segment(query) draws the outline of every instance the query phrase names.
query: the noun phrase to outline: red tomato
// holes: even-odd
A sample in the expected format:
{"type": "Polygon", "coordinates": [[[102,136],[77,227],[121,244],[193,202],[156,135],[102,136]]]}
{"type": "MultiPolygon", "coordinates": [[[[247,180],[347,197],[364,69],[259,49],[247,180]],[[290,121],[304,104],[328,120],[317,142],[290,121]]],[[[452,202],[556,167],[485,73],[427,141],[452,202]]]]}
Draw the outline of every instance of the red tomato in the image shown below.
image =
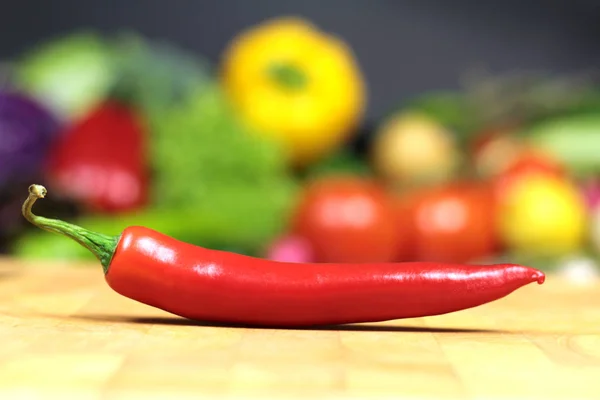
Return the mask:
{"type": "Polygon", "coordinates": [[[398,235],[394,220],[393,203],[384,190],[374,183],[358,177],[327,177],[309,183],[305,189],[295,214],[294,229],[296,234],[305,238],[311,243],[317,262],[343,262],[350,263],[391,261],[395,258],[398,235]]]}
{"type": "Polygon", "coordinates": [[[399,200],[397,207],[399,214],[397,220],[403,230],[408,223],[414,233],[409,240],[403,238],[403,247],[412,250],[403,257],[421,261],[456,262],[468,262],[491,255],[496,251],[497,243],[493,193],[488,186],[478,183],[458,182],[419,191],[405,196],[399,200]]]}

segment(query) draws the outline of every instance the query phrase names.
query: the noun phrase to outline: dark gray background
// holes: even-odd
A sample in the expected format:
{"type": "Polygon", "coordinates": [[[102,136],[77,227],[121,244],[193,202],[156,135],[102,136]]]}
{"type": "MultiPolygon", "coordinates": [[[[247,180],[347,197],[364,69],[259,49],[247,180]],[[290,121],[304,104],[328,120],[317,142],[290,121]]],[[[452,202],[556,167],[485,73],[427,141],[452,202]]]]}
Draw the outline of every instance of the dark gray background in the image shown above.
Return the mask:
{"type": "Polygon", "coordinates": [[[132,29],[149,37],[168,39],[208,57],[216,62],[227,41],[240,30],[265,18],[286,14],[295,14],[307,17],[322,27],[343,37],[354,49],[368,81],[370,93],[369,116],[376,117],[400,100],[424,90],[456,87],[462,74],[472,67],[484,67],[495,73],[518,70],[543,70],[553,72],[569,72],[596,67],[600,61],[600,2],[592,0],[505,0],[501,1],[433,0],[396,1],[390,0],[263,0],[259,1],[245,0],[121,0],[99,1],[65,0],[14,1],[4,0],[0,6],[0,58],[11,58],[40,40],[77,29],[93,28],[106,32],[123,29],[132,29]]]}

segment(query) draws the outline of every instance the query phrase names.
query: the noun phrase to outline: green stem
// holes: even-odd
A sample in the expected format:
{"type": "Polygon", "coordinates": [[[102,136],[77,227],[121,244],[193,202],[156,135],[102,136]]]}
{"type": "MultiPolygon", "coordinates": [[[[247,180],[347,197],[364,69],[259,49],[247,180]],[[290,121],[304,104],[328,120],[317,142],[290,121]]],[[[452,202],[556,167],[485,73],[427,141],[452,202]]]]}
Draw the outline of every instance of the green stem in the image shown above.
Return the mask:
{"type": "Polygon", "coordinates": [[[47,218],[35,215],[32,211],[33,204],[39,199],[45,197],[47,192],[46,188],[40,185],[34,185],[29,186],[29,195],[23,204],[22,209],[23,216],[31,223],[41,229],[54,233],[63,235],[72,239],[90,251],[101,262],[104,272],[107,273],[120,236],[111,236],[90,231],[80,227],[60,220],[47,218]]]}
{"type": "Polygon", "coordinates": [[[298,90],[304,88],[307,84],[308,79],[306,75],[301,69],[289,64],[281,64],[277,63],[270,66],[268,72],[270,76],[282,86],[287,89],[294,90],[298,90]]]}

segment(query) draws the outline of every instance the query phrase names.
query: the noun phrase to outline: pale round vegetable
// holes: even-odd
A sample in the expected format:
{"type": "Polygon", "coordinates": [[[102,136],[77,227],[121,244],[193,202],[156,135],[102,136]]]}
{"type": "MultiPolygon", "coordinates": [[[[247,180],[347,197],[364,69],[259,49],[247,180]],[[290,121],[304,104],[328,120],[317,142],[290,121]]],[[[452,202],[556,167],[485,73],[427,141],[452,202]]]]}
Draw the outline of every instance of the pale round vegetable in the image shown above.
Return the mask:
{"type": "Polygon", "coordinates": [[[444,127],[425,115],[411,112],[397,114],[386,120],[377,133],[372,146],[372,159],[374,168],[380,176],[393,184],[406,184],[410,185],[445,181],[454,175],[459,164],[460,154],[451,133],[444,127]]]}
{"type": "Polygon", "coordinates": [[[474,157],[474,166],[478,174],[486,177],[493,176],[498,174],[518,158],[524,149],[522,144],[516,137],[509,135],[502,135],[492,139],[480,148],[476,153],[474,157]]]}

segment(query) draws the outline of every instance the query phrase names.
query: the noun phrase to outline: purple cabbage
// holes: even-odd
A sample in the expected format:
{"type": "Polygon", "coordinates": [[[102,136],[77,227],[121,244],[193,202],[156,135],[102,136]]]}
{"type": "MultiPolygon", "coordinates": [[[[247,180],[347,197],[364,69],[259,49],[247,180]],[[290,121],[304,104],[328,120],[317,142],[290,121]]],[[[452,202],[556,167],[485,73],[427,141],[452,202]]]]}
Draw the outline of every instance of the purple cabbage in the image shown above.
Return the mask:
{"type": "Polygon", "coordinates": [[[27,182],[39,175],[41,166],[44,161],[51,144],[60,127],[58,120],[46,109],[34,100],[20,93],[8,91],[0,92],[0,192],[3,192],[16,184],[27,182]]]}

